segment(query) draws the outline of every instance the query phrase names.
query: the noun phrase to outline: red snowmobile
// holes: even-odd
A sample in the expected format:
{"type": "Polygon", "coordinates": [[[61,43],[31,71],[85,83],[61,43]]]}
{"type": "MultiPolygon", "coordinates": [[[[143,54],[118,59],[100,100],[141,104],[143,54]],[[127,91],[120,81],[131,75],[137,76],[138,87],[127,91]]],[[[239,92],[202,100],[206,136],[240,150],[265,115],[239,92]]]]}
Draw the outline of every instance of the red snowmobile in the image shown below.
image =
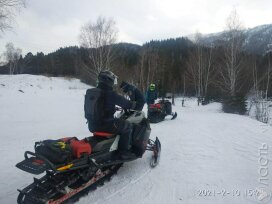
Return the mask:
{"type": "Polygon", "coordinates": [[[148,118],[151,124],[152,123],[157,123],[163,121],[167,115],[171,115],[172,116],[171,120],[175,119],[177,117],[177,113],[176,112],[172,112],[172,105],[170,101],[168,100],[163,99],[158,102],[159,103],[151,104],[148,107],[148,118]]]}
{"type": "Polygon", "coordinates": [[[21,204],[54,204],[71,202],[75,202],[81,196],[87,193],[98,185],[102,185],[104,181],[109,179],[121,167],[124,162],[135,160],[142,157],[146,150],[152,151],[153,155],[150,163],[151,167],[155,167],[159,162],[161,149],[161,145],[158,137],[154,141],[149,139],[151,130],[149,122],[145,117],[144,111],[122,111],[118,116],[132,123],[134,127],[133,132],[132,151],[136,157],[128,160],[121,160],[118,151],[118,143],[120,136],[104,132],[95,132],[93,136],[80,140],[76,138],[65,138],[57,140],[47,140],[35,143],[35,152],[26,151],[24,155],[25,159],[15,166],[20,169],[29,173],[37,175],[45,172],[45,175],[39,179],[34,178],[34,182],[20,191],[17,202],[21,204]],[[60,149],[62,153],[56,157],[60,149]]]}

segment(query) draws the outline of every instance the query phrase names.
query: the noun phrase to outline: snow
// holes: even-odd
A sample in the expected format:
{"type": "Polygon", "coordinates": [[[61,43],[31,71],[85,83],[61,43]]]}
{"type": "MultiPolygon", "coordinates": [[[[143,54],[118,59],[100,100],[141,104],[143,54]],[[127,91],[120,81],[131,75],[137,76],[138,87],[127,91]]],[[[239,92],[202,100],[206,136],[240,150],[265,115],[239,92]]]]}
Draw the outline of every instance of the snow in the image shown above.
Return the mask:
{"type": "MultiPolygon", "coordinates": [[[[252,190],[263,188],[272,190],[272,166],[271,162],[272,150],[272,127],[245,116],[221,113],[221,104],[215,103],[204,106],[197,106],[197,102],[194,98],[185,100],[185,107],[181,107],[181,99],[176,99],[176,106],[172,107],[179,114],[175,120],[168,119],[160,123],[151,125],[152,130],[151,135],[153,139],[158,136],[162,145],[162,151],[160,165],[153,169],[149,167],[150,152],[146,153],[142,159],[127,163],[113,176],[112,180],[88,195],[79,200],[78,204],[87,204],[91,203],[104,204],[174,203],[201,204],[241,204],[260,203],[255,195],[251,195],[252,190]],[[268,170],[268,175],[260,174],[260,168],[268,170]],[[260,155],[259,149],[266,146],[269,148],[260,155]],[[259,162],[265,160],[269,161],[266,163],[259,162]],[[260,178],[265,178],[262,183],[260,178]]],[[[16,203],[17,193],[16,189],[24,187],[32,182],[32,176],[16,168],[15,164],[23,159],[24,150],[32,150],[35,141],[51,138],[58,138],[66,136],[75,136],[82,138],[90,135],[85,122],[83,111],[83,99],[87,86],[74,79],[54,78],[26,75],[9,76],[0,75],[0,136],[1,140],[0,153],[1,157],[0,170],[0,203],[16,203]]],[[[259,194],[259,199],[267,194],[259,194]]],[[[268,199],[269,193],[264,200],[268,199]]]]}

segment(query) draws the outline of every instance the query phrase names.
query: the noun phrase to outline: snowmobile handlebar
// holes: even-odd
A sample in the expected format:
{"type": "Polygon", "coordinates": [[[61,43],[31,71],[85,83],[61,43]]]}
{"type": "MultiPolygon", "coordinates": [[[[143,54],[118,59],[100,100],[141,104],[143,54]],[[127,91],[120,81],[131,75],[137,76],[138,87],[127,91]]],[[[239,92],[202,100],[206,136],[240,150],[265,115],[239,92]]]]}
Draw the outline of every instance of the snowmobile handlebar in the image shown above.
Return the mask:
{"type": "Polygon", "coordinates": [[[121,109],[123,108],[119,109],[121,111],[119,117],[118,116],[116,117],[121,118],[125,120],[130,117],[133,113],[138,112],[142,112],[138,110],[128,109],[121,109]]]}
{"type": "Polygon", "coordinates": [[[115,107],[115,110],[118,111],[122,111],[124,109],[120,107],[115,107]]]}
{"type": "Polygon", "coordinates": [[[123,110],[125,113],[125,114],[129,115],[135,112],[142,112],[139,110],[130,109],[126,109],[119,107],[115,107],[115,110],[118,111],[122,112],[123,110]]]}

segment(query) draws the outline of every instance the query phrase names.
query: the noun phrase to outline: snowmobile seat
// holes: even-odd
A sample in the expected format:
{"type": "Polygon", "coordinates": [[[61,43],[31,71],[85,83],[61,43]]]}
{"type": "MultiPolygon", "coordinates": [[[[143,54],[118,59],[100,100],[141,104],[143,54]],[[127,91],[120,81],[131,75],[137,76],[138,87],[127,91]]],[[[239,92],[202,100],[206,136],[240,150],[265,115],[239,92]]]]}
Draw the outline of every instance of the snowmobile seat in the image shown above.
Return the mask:
{"type": "Polygon", "coordinates": [[[160,103],[155,103],[157,104],[150,104],[150,108],[154,108],[161,109],[162,108],[160,103]]]}
{"type": "Polygon", "coordinates": [[[94,132],[94,134],[93,132],[94,136],[99,137],[106,138],[104,139],[108,138],[112,138],[115,134],[114,133],[104,132],[94,132]]]}

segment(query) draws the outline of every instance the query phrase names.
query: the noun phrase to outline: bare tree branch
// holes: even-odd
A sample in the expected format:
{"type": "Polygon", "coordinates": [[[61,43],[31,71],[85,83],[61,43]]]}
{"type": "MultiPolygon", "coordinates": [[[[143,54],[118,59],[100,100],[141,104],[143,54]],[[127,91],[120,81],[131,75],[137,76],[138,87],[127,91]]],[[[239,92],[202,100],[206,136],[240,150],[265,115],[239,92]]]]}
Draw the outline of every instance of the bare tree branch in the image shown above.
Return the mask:
{"type": "Polygon", "coordinates": [[[11,28],[11,24],[15,21],[14,20],[16,13],[17,12],[23,7],[25,7],[25,0],[0,0],[0,32],[4,32],[6,30],[11,28]]]}
{"type": "Polygon", "coordinates": [[[236,11],[234,9],[228,18],[226,24],[226,29],[224,37],[225,44],[223,57],[222,61],[223,61],[224,66],[222,66],[220,71],[219,72],[224,83],[223,85],[220,81],[220,84],[226,87],[223,88],[230,91],[228,91],[231,96],[234,96],[242,87],[238,84],[238,80],[241,74],[243,67],[244,57],[243,59],[242,49],[245,38],[242,29],[243,29],[242,24],[236,11]]]}
{"type": "Polygon", "coordinates": [[[80,38],[80,42],[82,46],[88,49],[90,62],[91,60],[92,67],[88,67],[91,69],[94,69],[96,74],[105,69],[110,69],[114,58],[112,51],[112,46],[117,40],[117,36],[118,32],[113,19],[107,19],[101,16],[94,22],[90,22],[85,25],[81,28],[81,33],[79,37],[80,38]]]}
{"type": "Polygon", "coordinates": [[[195,87],[196,95],[199,97],[206,97],[208,90],[208,86],[211,82],[210,80],[211,74],[214,68],[213,69],[213,64],[214,58],[212,48],[208,48],[203,46],[201,43],[201,38],[202,38],[200,33],[196,33],[195,36],[195,42],[196,48],[189,52],[189,57],[187,65],[188,66],[187,73],[193,81],[195,87]]]}
{"type": "Polygon", "coordinates": [[[13,44],[11,43],[7,43],[6,46],[6,52],[5,50],[4,55],[5,57],[7,62],[8,62],[10,74],[18,74],[17,65],[19,60],[21,56],[22,50],[19,48],[15,48],[13,44]]]}

